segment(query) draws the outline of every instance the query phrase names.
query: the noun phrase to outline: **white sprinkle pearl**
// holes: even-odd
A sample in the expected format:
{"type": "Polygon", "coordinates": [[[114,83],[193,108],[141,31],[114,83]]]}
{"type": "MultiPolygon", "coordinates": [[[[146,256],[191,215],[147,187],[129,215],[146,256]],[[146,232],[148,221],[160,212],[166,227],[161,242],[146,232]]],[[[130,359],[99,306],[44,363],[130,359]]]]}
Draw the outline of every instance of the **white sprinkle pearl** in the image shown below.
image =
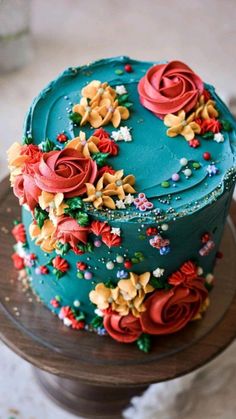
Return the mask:
{"type": "Polygon", "coordinates": [[[213,275],[209,273],[209,274],[206,275],[206,281],[209,285],[210,284],[213,282],[214,278],[214,276],[213,275]]]}
{"type": "Polygon", "coordinates": [[[79,300],[75,300],[73,303],[73,304],[75,307],[79,307],[80,305],[80,301],[79,300]]]}
{"type": "Polygon", "coordinates": [[[106,263],[106,268],[109,270],[113,270],[114,268],[114,263],[111,261],[110,261],[106,263]]]}
{"type": "Polygon", "coordinates": [[[117,255],[116,260],[117,263],[123,263],[124,259],[124,257],[120,255],[117,255]]]}
{"type": "Polygon", "coordinates": [[[199,276],[203,274],[203,270],[202,267],[199,266],[197,270],[197,272],[199,276]]]}
{"type": "Polygon", "coordinates": [[[161,228],[163,231],[167,231],[169,228],[168,224],[163,224],[162,223],[161,228]]]}
{"type": "Polygon", "coordinates": [[[185,169],[183,172],[186,177],[191,177],[192,173],[191,169],[185,169]]]}
{"type": "Polygon", "coordinates": [[[183,157],[183,158],[180,159],[180,162],[181,166],[186,166],[188,164],[188,160],[187,159],[183,157]]]}

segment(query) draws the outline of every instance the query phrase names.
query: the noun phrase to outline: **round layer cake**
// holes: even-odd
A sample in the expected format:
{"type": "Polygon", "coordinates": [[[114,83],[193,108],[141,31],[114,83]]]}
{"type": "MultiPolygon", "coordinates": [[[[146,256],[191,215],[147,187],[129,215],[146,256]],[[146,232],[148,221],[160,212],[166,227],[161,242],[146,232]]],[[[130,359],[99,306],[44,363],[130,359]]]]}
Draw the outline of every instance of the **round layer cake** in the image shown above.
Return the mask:
{"type": "Polygon", "coordinates": [[[68,69],[46,87],[33,102],[25,120],[23,145],[16,143],[9,149],[9,164],[14,192],[23,206],[21,223],[15,225],[13,232],[17,242],[13,259],[23,278],[27,273],[32,288],[44,304],[61,318],[67,326],[109,335],[120,342],[137,342],[140,349],[148,351],[150,336],[177,332],[193,319],[200,319],[209,304],[209,293],[214,281],[213,270],[216,258],[221,256],[218,251],[235,183],[235,123],[228,109],[216,94],[213,87],[204,83],[186,64],[176,61],[165,63],[140,62],[123,57],[97,61],[82,67],[68,69]]]}

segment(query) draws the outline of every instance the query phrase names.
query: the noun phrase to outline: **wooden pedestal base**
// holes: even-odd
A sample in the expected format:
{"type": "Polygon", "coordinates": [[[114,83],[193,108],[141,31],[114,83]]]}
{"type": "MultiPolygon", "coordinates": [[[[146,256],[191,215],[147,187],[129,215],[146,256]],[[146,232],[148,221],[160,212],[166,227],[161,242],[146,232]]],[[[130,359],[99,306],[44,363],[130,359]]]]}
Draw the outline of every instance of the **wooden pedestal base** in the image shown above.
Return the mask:
{"type": "MultiPolygon", "coordinates": [[[[230,344],[236,335],[236,281],[235,234],[231,221],[227,224],[222,242],[222,249],[225,255],[215,269],[216,281],[215,286],[211,293],[211,304],[202,320],[193,322],[176,334],[153,339],[152,351],[148,354],[140,352],[135,345],[119,344],[108,337],[101,337],[93,333],[73,331],[65,327],[61,321],[36,300],[29,289],[22,291],[22,283],[17,280],[17,274],[12,265],[11,258],[13,242],[10,232],[12,228],[12,220],[19,217],[20,209],[9,188],[8,180],[4,180],[0,185],[0,339],[15,352],[34,366],[36,378],[43,389],[52,399],[66,409],[86,418],[114,419],[121,417],[121,412],[129,403],[130,398],[141,393],[152,383],[168,380],[190,372],[208,362],[230,344]]],[[[236,220],[236,205],[231,209],[231,214],[236,220]]]]}
{"type": "Polygon", "coordinates": [[[73,380],[59,377],[45,372],[36,368],[34,368],[35,377],[43,391],[57,404],[75,414],[90,419],[122,419],[121,413],[129,404],[131,398],[140,394],[146,390],[147,386],[142,386],[138,388],[126,387],[116,386],[118,387],[98,386],[88,385],[77,380],[73,380]]]}

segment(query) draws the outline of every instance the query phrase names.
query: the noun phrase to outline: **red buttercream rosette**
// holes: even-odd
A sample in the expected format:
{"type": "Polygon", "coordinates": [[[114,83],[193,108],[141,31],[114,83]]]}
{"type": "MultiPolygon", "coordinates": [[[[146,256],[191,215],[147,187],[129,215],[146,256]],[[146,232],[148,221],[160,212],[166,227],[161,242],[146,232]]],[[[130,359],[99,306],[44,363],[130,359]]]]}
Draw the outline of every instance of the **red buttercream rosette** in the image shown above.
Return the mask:
{"type": "Polygon", "coordinates": [[[62,242],[63,243],[69,243],[74,252],[77,253],[78,250],[77,245],[80,243],[86,244],[88,240],[89,227],[81,226],[80,226],[76,220],[71,218],[72,217],[63,217],[58,221],[57,228],[57,229],[55,234],[58,240],[62,242]]]}
{"type": "Polygon", "coordinates": [[[157,291],[147,298],[145,304],[146,310],[141,315],[140,320],[143,331],[153,335],[161,335],[170,334],[178,331],[187,325],[188,322],[198,313],[202,303],[204,302],[208,295],[208,293],[201,279],[192,282],[191,286],[188,287],[183,285],[179,285],[167,291],[165,290],[157,291]]]}
{"type": "Polygon", "coordinates": [[[161,64],[155,65],[149,69],[145,75],[140,81],[138,85],[138,90],[142,105],[151,111],[157,116],[162,119],[169,113],[173,114],[181,110],[188,112],[193,109],[196,104],[200,94],[202,94],[204,88],[203,83],[199,76],[194,73],[187,65],[179,61],[172,61],[166,64],[161,64]]]}
{"type": "Polygon", "coordinates": [[[142,329],[141,327],[139,318],[134,317],[131,313],[126,316],[121,316],[115,313],[105,314],[104,319],[104,326],[109,335],[114,339],[119,342],[127,343],[131,343],[137,340],[142,333],[142,329]]]}
{"type": "Polygon", "coordinates": [[[44,191],[52,193],[56,193],[60,192],[64,194],[65,198],[69,198],[82,195],[86,192],[86,188],[85,183],[92,183],[95,181],[97,174],[97,163],[90,158],[85,158],[81,153],[73,149],[67,148],[60,151],[52,151],[43,155],[39,163],[35,168],[35,181],[38,187],[44,191]]]}

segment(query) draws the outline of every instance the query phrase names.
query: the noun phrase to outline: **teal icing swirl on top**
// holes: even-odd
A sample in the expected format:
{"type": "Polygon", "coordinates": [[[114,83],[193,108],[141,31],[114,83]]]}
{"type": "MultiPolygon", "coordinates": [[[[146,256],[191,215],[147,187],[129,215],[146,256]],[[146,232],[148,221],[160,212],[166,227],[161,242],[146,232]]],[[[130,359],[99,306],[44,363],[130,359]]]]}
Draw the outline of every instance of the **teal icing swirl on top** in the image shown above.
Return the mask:
{"type": "MultiPolygon", "coordinates": [[[[64,131],[70,139],[79,134],[80,128],[73,125],[68,116],[73,104],[79,102],[81,89],[89,82],[95,79],[108,82],[112,86],[125,84],[129,95],[129,99],[133,104],[130,117],[127,121],[122,121],[122,126],[128,126],[131,130],[133,141],[127,143],[123,141],[119,143],[120,152],[118,156],[110,158],[108,163],[117,170],[122,168],[126,174],[134,174],[136,178],[136,192],[144,192],[149,199],[154,203],[154,210],[142,214],[132,206],[125,210],[105,211],[97,211],[89,205],[87,210],[102,218],[115,219],[134,221],[138,219],[143,222],[152,220],[179,218],[188,213],[192,213],[214,202],[225,190],[230,188],[235,181],[236,173],[235,157],[236,153],[236,127],[234,119],[228,109],[215,92],[214,88],[209,85],[205,85],[216,102],[221,118],[230,121],[234,129],[229,133],[223,132],[225,141],[219,144],[214,141],[200,138],[201,146],[196,149],[191,148],[182,136],[170,138],[166,135],[166,128],[163,122],[140,104],[137,88],[137,83],[154,62],[140,62],[124,56],[100,60],[81,67],[69,68],[62,73],[44,89],[34,100],[25,119],[24,130],[24,135],[32,135],[35,145],[47,138],[55,142],[58,134],[64,131]],[[182,174],[180,181],[166,189],[160,186],[162,182],[171,179],[172,174],[180,171],[180,160],[184,156],[190,161],[196,161],[201,164],[201,168],[193,171],[193,175],[187,179],[182,174]],[[213,160],[219,171],[217,175],[212,177],[207,177],[207,167],[210,161],[205,161],[202,156],[205,151],[210,152],[213,160]],[[124,72],[125,63],[130,63],[133,69],[131,73],[124,72]],[[117,75],[115,70],[123,70],[123,74],[117,75]]],[[[87,125],[81,129],[86,132],[87,138],[94,131],[87,125]]],[[[110,133],[115,130],[110,123],[104,128],[110,133]]]]}

